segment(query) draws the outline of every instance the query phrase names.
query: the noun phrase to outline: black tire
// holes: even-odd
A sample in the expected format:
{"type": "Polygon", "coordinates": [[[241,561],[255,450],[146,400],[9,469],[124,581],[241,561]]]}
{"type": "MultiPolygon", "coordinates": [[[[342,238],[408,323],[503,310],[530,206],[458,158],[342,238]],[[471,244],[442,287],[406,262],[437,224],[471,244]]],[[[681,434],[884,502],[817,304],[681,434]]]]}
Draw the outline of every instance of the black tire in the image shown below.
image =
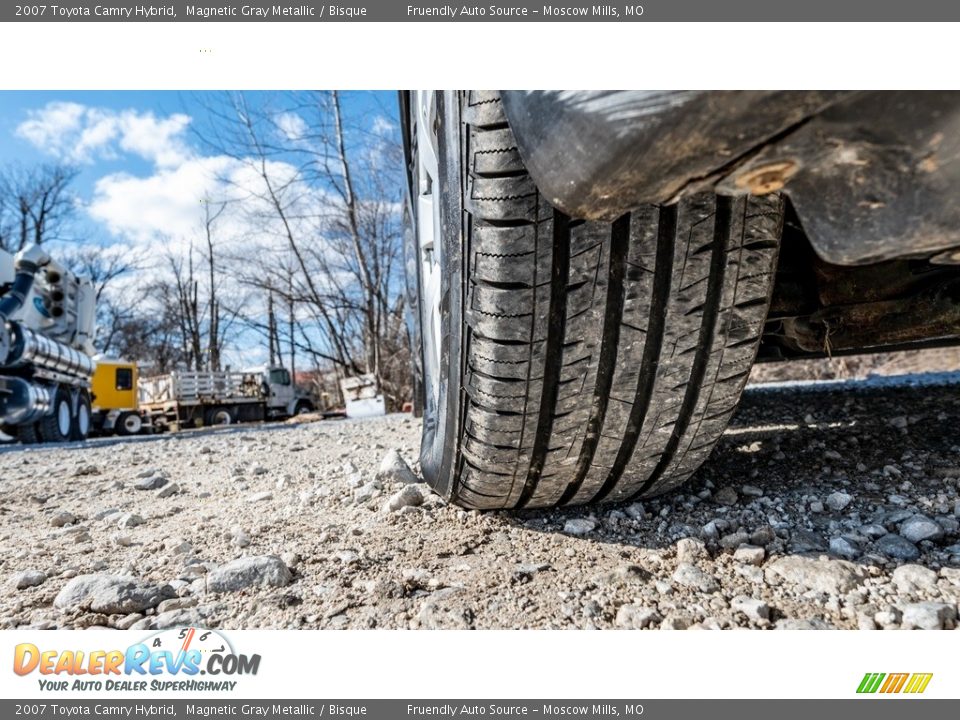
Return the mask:
{"type": "Polygon", "coordinates": [[[208,410],[203,421],[206,426],[224,426],[231,425],[236,423],[238,414],[236,409],[231,407],[219,407],[208,410]]]}
{"type": "Polygon", "coordinates": [[[451,501],[473,508],[518,508],[628,500],[661,494],[682,484],[710,454],[733,412],[754,361],[769,303],[782,223],[782,199],[777,196],[731,198],[702,193],[669,206],[644,206],[612,223],[572,220],[549,206],[527,174],[495,91],[446,94],[440,112],[440,181],[444,198],[442,214],[444,266],[441,318],[442,369],[437,407],[426,407],[421,462],[426,479],[451,501]]]}
{"type": "Polygon", "coordinates": [[[114,431],[116,435],[125,437],[135,435],[141,432],[143,425],[142,417],[137,412],[121,412],[117,417],[114,423],[114,431]]]}
{"type": "Polygon", "coordinates": [[[307,413],[313,412],[314,408],[313,404],[307,401],[298,401],[294,409],[294,416],[296,416],[307,413]]]}
{"type": "Polygon", "coordinates": [[[93,428],[91,404],[89,394],[86,390],[80,389],[76,394],[74,401],[74,413],[71,434],[71,439],[75,441],[83,441],[88,438],[93,428]]]}
{"type": "Polygon", "coordinates": [[[44,442],[66,442],[71,439],[75,418],[74,406],[70,390],[63,386],[57,386],[53,391],[51,401],[51,412],[42,418],[38,423],[40,436],[44,442]]]}
{"type": "Polygon", "coordinates": [[[40,432],[39,423],[29,423],[31,424],[21,425],[17,427],[17,436],[21,443],[25,445],[36,444],[43,442],[43,439],[40,432]]]}

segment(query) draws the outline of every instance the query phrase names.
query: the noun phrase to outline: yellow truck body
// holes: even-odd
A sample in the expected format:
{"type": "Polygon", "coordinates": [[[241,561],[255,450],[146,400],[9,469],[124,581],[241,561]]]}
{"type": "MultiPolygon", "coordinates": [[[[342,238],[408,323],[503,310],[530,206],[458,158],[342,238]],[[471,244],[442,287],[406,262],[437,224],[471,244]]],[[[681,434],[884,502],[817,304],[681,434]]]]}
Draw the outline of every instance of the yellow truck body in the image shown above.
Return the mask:
{"type": "Polygon", "coordinates": [[[112,410],[136,410],[138,406],[138,375],[136,363],[109,359],[111,360],[98,360],[96,368],[91,381],[92,405],[94,411],[106,412],[112,410]]]}
{"type": "Polygon", "coordinates": [[[93,427],[99,435],[108,435],[113,434],[125,436],[138,434],[146,427],[140,412],[138,384],[139,376],[137,365],[132,362],[109,358],[97,360],[97,365],[91,380],[91,400],[93,427]]]}

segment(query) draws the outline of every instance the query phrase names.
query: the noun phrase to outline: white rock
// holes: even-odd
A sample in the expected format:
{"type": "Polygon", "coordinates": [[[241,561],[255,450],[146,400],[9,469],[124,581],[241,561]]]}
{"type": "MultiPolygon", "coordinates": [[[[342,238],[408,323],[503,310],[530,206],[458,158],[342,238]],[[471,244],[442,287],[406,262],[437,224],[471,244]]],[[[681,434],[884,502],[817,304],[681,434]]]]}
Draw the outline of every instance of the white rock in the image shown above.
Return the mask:
{"type": "Polygon", "coordinates": [[[36,570],[27,570],[17,573],[11,577],[11,581],[15,588],[20,590],[41,585],[48,577],[44,572],[36,570]]]}
{"type": "Polygon", "coordinates": [[[377,474],[377,479],[388,482],[396,482],[406,484],[413,484],[419,482],[407,464],[396,449],[390,449],[383,458],[377,474]]]}
{"type": "Polygon", "coordinates": [[[874,616],[874,622],[882,629],[893,629],[898,628],[902,618],[902,614],[899,609],[892,607],[890,609],[877,612],[874,616]]]}
{"type": "Polygon", "coordinates": [[[758,599],[742,595],[734,598],[731,602],[731,606],[733,610],[740,612],[750,619],[755,621],[760,620],[768,620],[770,613],[770,607],[764,602],[758,599]]]}
{"type": "Polygon", "coordinates": [[[135,527],[144,524],[143,518],[137,514],[128,512],[129,513],[124,513],[118,518],[117,525],[120,529],[125,529],[135,527]]]}
{"type": "Polygon", "coordinates": [[[156,610],[157,614],[194,607],[199,603],[197,597],[177,597],[163,601],[157,606],[156,610]]]}
{"type": "Polygon", "coordinates": [[[191,543],[185,540],[178,538],[171,538],[164,541],[163,546],[165,551],[169,552],[175,555],[189,555],[193,553],[193,547],[191,543]]]}
{"type": "Polygon", "coordinates": [[[672,577],[673,582],[680,586],[695,589],[707,593],[715,592],[720,587],[717,579],[713,576],[688,563],[681,563],[673,574],[672,577]]]}
{"type": "Polygon", "coordinates": [[[927,517],[922,515],[916,515],[902,522],[899,529],[901,536],[914,543],[918,543],[925,540],[937,540],[943,537],[943,529],[939,524],[927,517]]]}
{"type": "Polygon", "coordinates": [[[239,558],[217,568],[206,576],[206,588],[212,592],[234,592],[250,587],[272,586],[281,587],[291,583],[292,577],[290,571],[279,557],[271,555],[239,558]]]}
{"type": "Polygon", "coordinates": [[[936,590],[937,572],[913,563],[896,568],[892,574],[892,581],[900,592],[911,593],[921,590],[936,590]]]}
{"type": "Polygon", "coordinates": [[[702,540],[691,538],[683,538],[677,542],[676,548],[677,552],[677,558],[679,562],[690,563],[705,559],[709,557],[705,544],[702,540]]]}
{"type": "Polygon", "coordinates": [[[830,494],[826,499],[826,504],[832,511],[839,512],[845,509],[852,502],[852,496],[842,491],[838,491],[830,494]]]}
{"type": "Polygon", "coordinates": [[[181,490],[181,486],[177,483],[171,483],[162,487],[157,494],[157,498],[164,498],[172,496],[179,493],[181,490]]]}
{"type": "Polygon", "coordinates": [[[238,526],[233,526],[228,534],[232,545],[242,548],[251,545],[251,539],[248,533],[242,528],[238,526]]]}
{"type": "Polygon", "coordinates": [[[346,565],[356,563],[360,557],[357,552],[350,550],[344,550],[342,551],[338,551],[335,555],[340,562],[346,565]]]}
{"type": "Polygon", "coordinates": [[[130,547],[133,543],[133,539],[130,534],[122,533],[113,533],[110,537],[112,543],[117,546],[122,547],[130,547]]]}
{"type": "Polygon", "coordinates": [[[145,617],[140,613],[131,613],[113,623],[113,627],[119,630],[126,630],[131,628],[136,623],[140,621],[145,617]]]}
{"type": "Polygon", "coordinates": [[[388,513],[396,512],[406,507],[417,507],[423,504],[424,500],[423,494],[417,484],[404,485],[402,489],[392,495],[383,505],[382,511],[388,513]]]}
{"type": "Polygon", "coordinates": [[[50,517],[50,524],[55,527],[62,527],[74,523],[77,519],[75,515],[67,511],[59,511],[50,517]]]}
{"type": "Polygon", "coordinates": [[[764,548],[749,545],[745,545],[736,549],[733,555],[734,561],[738,563],[756,566],[762,565],[766,554],[764,548]]]}
{"type": "Polygon", "coordinates": [[[139,480],[134,484],[134,488],[142,491],[153,490],[161,488],[167,484],[168,480],[161,476],[152,476],[139,480]]]}
{"type": "Polygon", "coordinates": [[[353,495],[353,499],[355,503],[362,504],[368,502],[378,495],[382,491],[382,486],[379,481],[373,480],[354,490],[353,495]]]}
{"type": "Polygon", "coordinates": [[[939,602],[920,602],[907,605],[902,608],[902,620],[901,627],[908,629],[936,630],[943,629],[954,629],[957,614],[955,605],[939,602]]]}
{"type": "Polygon", "coordinates": [[[622,606],[618,609],[615,620],[615,623],[618,627],[628,629],[643,629],[659,623],[662,619],[656,609],[633,604],[627,604],[622,606]]]}
{"type": "Polygon", "coordinates": [[[108,614],[127,614],[144,610],[155,606],[172,595],[172,590],[169,586],[154,584],[131,576],[88,574],[75,577],[67,583],[54,600],[54,607],[62,611],[87,611],[108,614]]]}
{"type": "Polygon", "coordinates": [[[776,559],[767,565],[765,575],[768,583],[774,584],[778,579],[808,590],[830,594],[844,594],[860,586],[864,579],[864,571],[858,566],[844,560],[821,560],[798,556],[789,556],[776,559]]]}
{"type": "Polygon", "coordinates": [[[831,538],[829,545],[830,553],[837,556],[848,559],[854,559],[863,554],[857,544],[844,537],[831,538]]]}
{"type": "Polygon", "coordinates": [[[579,536],[585,535],[593,531],[596,527],[596,522],[591,518],[569,518],[564,525],[563,532],[570,535],[579,536]]]}

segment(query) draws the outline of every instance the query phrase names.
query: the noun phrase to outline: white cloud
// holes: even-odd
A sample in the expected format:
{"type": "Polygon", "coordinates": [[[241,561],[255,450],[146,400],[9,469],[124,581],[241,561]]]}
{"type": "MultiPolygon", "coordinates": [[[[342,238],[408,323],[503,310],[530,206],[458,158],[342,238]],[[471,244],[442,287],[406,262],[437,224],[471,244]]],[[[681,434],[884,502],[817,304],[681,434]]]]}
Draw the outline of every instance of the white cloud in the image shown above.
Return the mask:
{"type": "Polygon", "coordinates": [[[282,135],[288,140],[295,141],[303,139],[306,136],[308,129],[306,121],[298,114],[291,112],[285,112],[276,116],[275,122],[282,135]]]}
{"type": "Polygon", "coordinates": [[[120,117],[121,136],[120,145],[124,150],[137,154],[153,162],[160,167],[168,167],[175,166],[188,160],[192,155],[182,137],[191,120],[189,116],[182,114],[176,114],[158,120],[152,113],[141,114],[131,111],[125,111],[120,117]]]}
{"type": "Polygon", "coordinates": [[[229,173],[235,161],[223,156],[192,159],[173,168],[166,168],[146,177],[138,177],[123,173],[110,174],[97,181],[89,208],[90,216],[104,224],[114,236],[140,244],[160,242],[168,238],[188,237],[196,233],[198,223],[202,217],[202,200],[221,196],[223,189],[217,178],[225,173],[229,173]]]}
{"type": "Polygon", "coordinates": [[[383,136],[391,134],[396,129],[396,125],[388,118],[382,115],[379,115],[374,118],[372,130],[373,130],[374,134],[383,136]]]}
{"type": "MultiPolygon", "coordinates": [[[[117,241],[142,248],[159,260],[170,252],[182,256],[190,244],[199,249],[205,243],[203,202],[226,203],[227,207],[218,217],[215,228],[216,242],[227,253],[241,253],[244,248],[285,248],[284,227],[268,203],[263,182],[258,170],[247,161],[220,155],[193,158],[173,168],[161,168],[149,176],[139,177],[124,173],[110,174],[97,181],[88,210],[91,217],[105,226],[117,241]]],[[[297,169],[287,163],[271,162],[267,168],[274,186],[281,195],[288,214],[288,219],[299,236],[312,236],[314,219],[328,201],[323,191],[296,180],[297,169]]]]}
{"type": "Polygon", "coordinates": [[[189,116],[179,113],[161,118],[150,112],[126,110],[120,112],[69,102],[50,102],[41,109],[28,111],[28,118],[16,128],[16,134],[47,154],[67,162],[88,164],[102,158],[113,159],[122,151],[139,156],[161,167],[172,167],[189,159],[192,154],[183,136],[191,120],[189,116]]]}

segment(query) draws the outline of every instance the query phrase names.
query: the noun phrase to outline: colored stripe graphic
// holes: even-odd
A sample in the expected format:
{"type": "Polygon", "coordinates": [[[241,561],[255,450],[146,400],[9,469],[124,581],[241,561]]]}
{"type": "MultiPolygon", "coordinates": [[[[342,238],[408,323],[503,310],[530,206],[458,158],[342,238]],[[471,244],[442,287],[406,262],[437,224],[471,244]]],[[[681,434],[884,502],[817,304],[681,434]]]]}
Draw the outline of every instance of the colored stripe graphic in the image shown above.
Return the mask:
{"type": "Polygon", "coordinates": [[[932,678],[932,673],[916,673],[912,675],[911,679],[904,692],[909,693],[923,693],[932,678]]]}
{"type": "Polygon", "coordinates": [[[868,672],[864,676],[856,690],[857,694],[872,694],[878,692],[882,694],[895,694],[900,693],[919,694],[924,692],[932,678],[933,673],[893,673],[889,674],[868,672]]]}
{"type": "Polygon", "coordinates": [[[899,693],[906,682],[909,675],[908,673],[893,673],[888,675],[886,682],[883,685],[880,690],[881,693],[899,693]]]}
{"type": "Polygon", "coordinates": [[[874,693],[885,676],[883,673],[866,673],[857,690],[857,693],[874,693]]]}

